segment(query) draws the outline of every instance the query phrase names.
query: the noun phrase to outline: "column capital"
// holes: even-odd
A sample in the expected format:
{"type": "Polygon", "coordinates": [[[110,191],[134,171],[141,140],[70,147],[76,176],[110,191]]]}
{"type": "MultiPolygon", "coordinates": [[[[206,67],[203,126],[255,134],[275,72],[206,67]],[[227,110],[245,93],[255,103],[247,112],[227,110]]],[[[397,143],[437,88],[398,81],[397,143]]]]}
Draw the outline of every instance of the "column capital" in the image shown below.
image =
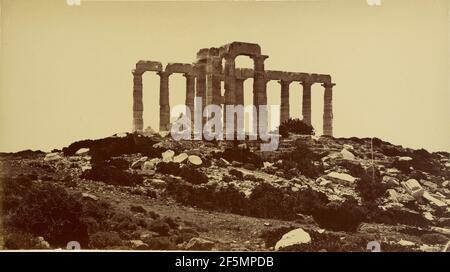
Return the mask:
{"type": "Polygon", "coordinates": [[[337,84],[333,83],[323,83],[322,86],[326,88],[332,88],[337,84]]]}
{"type": "Polygon", "coordinates": [[[264,61],[270,56],[266,55],[254,55],[250,56],[254,61],[264,61]]]}
{"type": "Polygon", "coordinates": [[[310,81],[301,81],[300,84],[301,85],[304,87],[310,87],[316,82],[310,81]]]}
{"type": "Polygon", "coordinates": [[[185,73],[182,75],[186,78],[193,79],[197,76],[195,74],[185,73]]]}
{"type": "Polygon", "coordinates": [[[278,80],[277,82],[281,85],[288,85],[289,86],[292,82],[292,80],[278,80]]]}
{"type": "Polygon", "coordinates": [[[143,72],[141,71],[137,71],[136,69],[132,69],[132,72],[133,76],[142,76],[143,72]]]}
{"type": "Polygon", "coordinates": [[[172,73],[173,72],[161,71],[156,73],[161,77],[169,77],[172,73]]]}

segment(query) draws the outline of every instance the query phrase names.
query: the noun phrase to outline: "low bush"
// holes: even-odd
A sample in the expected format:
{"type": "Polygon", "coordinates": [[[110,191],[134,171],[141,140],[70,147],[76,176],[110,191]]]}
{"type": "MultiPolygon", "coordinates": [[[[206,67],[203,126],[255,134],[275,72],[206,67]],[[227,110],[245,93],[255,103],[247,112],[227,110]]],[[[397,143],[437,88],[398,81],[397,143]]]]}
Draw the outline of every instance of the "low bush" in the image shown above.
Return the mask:
{"type": "Polygon", "coordinates": [[[30,233],[36,236],[41,236],[52,245],[65,246],[67,242],[75,240],[86,247],[88,240],[87,226],[80,221],[82,213],[82,204],[78,199],[69,194],[63,187],[49,183],[45,183],[34,186],[26,193],[20,206],[11,213],[7,224],[13,227],[30,233]]]}
{"type": "Polygon", "coordinates": [[[293,119],[291,118],[283,122],[279,127],[279,134],[283,137],[288,137],[289,133],[303,135],[314,135],[315,133],[314,128],[310,125],[309,125],[302,120],[298,119],[293,119]]]}

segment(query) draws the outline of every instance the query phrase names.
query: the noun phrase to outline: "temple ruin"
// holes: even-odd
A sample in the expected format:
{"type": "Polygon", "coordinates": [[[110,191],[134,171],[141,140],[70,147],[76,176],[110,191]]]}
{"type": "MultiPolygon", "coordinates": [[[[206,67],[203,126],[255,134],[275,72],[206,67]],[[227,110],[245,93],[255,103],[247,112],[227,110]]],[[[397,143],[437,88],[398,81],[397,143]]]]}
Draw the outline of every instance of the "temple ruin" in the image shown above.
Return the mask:
{"type": "MultiPolygon", "coordinates": [[[[195,97],[201,98],[203,107],[212,104],[224,106],[229,105],[244,105],[244,81],[253,77],[253,105],[257,107],[261,105],[267,105],[267,82],[274,80],[279,82],[281,86],[280,123],[289,119],[289,88],[291,83],[297,82],[303,86],[302,115],[305,122],[311,125],[311,85],[320,83],[324,88],[323,135],[333,136],[333,129],[332,92],[335,85],[332,81],[330,75],[322,74],[266,70],[264,64],[268,56],[262,54],[259,44],[239,42],[233,42],[218,48],[205,48],[198,51],[196,62],[191,64],[187,63],[168,63],[164,70],[161,62],[144,60],[138,61],[132,72],[134,84],[133,91],[133,131],[143,131],[143,93],[142,74],[148,71],[156,72],[160,78],[159,102],[160,108],[160,118],[159,131],[166,131],[170,130],[169,76],[174,73],[182,73],[186,79],[186,94],[185,105],[194,113],[194,103],[195,97]],[[235,68],[235,58],[241,55],[248,56],[253,60],[254,65],[253,69],[235,68]],[[224,94],[222,97],[221,90],[222,82],[224,82],[224,94]]],[[[266,123],[267,115],[259,113],[253,116],[253,125],[258,135],[265,127],[260,123],[266,123]]],[[[223,127],[233,127],[234,132],[243,128],[237,128],[235,124],[226,124],[226,118],[223,118],[223,127]]]]}

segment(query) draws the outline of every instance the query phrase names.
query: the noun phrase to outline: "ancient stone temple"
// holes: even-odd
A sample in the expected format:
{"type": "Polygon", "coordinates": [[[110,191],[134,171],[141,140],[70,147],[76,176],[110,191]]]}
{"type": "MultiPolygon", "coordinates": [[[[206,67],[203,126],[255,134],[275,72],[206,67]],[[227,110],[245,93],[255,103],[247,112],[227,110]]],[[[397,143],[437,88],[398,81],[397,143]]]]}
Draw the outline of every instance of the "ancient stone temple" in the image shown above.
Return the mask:
{"type": "MultiPolygon", "coordinates": [[[[253,105],[257,107],[261,105],[267,105],[267,82],[274,80],[279,82],[281,90],[280,123],[289,119],[289,88],[291,84],[298,83],[303,87],[302,111],[303,119],[306,123],[311,124],[311,85],[320,83],[324,88],[323,134],[329,136],[333,136],[333,119],[332,102],[333,84],[330,75],[322,74],[266,70],[264,63],[268,56],[262,54],[260,46],[253,43],[233,42],[218,48],[206,48],[198,50],[196,62],[192,63],[168,63],[164,70],[161,62],[146,60],[141,60],[136,63],[136,67],[132,71],[134,79],[133,96],[133,131],[143,131],[143,95],[142,74],[148,71],[156,72],[160,78],[159,102],[160,106],[160,131],[167,131],[170,127],[169,83],[170,75],[174,73],[182,73],[186,79],[186,97],[185,104],[194,114],[195,98],[201,98],[203,107],[212,104],[224,106],[229,105],[244,105],[244,81],[253,77],[253,105]],[[240,69],[235,67],[235,58],[241,55],[247,56],[252,59],[254,64],[253,69],[240,69]],[[224,82],[224,96],[221,90],[222,82],[224,82]]],[[[253,117],[253,125],[257,134],[265,129],[267,114],[259,111],[253,117]]],[[[227,119],[224,115],[224,127],[232,127],[234,132],[243,133],[235,124],[226,124],[227,119]]],[[[224,110],[225,115],[235,113],[228,113],[224,110]]]]}

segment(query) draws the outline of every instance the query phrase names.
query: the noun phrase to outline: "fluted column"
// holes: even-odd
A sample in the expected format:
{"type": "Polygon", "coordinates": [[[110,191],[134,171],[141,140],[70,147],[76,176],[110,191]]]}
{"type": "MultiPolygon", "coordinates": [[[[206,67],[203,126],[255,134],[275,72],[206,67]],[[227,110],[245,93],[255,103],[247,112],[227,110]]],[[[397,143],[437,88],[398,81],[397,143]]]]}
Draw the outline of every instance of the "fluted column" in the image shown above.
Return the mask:
{"type": "Polygon", "coordinates": [[[160,126],[159,130],[162,131],[167,131],[169,130],[170,120],[170,115],[169,94],[169,77],[171,73],[166,72],[162,71],[164,72],[157,72],[160,77],[160,126]]]}
{"type": "Polygon", "coordinates": [[[281,94],[280,113],[280,125],[282,124],[289,119],[290,115],[289,93],[289,88],[291,81],[281,80],[282,81],[277,81],[280,83],[281,87],[281,94]]]}
{"type": "Polygon", "coordinates": [[[195,108],[194,104],[195,94],[195,75],[187,74],[183,74],[186,79],[186,97],[185,104],[187,108],[188,108],[190,112],[191,124],[191,128],[193,128],[194,120],[195,108]]]}
{"type": "Polygon", "coordinates": [[[224,78],[225,96],[224,124],[224,130],[227,135],[227,138],[234,135],[235,131],[234,122],[232,124],[228,124],[227,118],[228,119],[232,118],[233,112],[228,112],[226,108],[227,105],[234,105],[235,103],[235,56],[225,56],[224,78]]]}
{"type": "Polygon", "coordinates": [[[133,125],[133,132],[136,131],[142,131],[143,129],[143,100],[142,102],[143,95],[142,74],[137,72],[133,70],[133,125]]]}
{"type": "Polygon", "coordinates": [[[199,113],[195,117],[196,120],[202,120],[201,124],[203,125],[200,127],[195,128],[196,133],[198,133],[202,134],[202,128],[206,122],[206,118],[203,117],[203,108],[205,107],[206,101],[206,64],[204,63],[198,63],[196,64],[197,66],[198,74],[196,77],[196,92],[195,97],[201,98],[201,103],[202,101],[201,108],[195,113],[199,113]]]}
{"type": "Polygon", "coordinates": [[[323,125],[323,134],[327,136],[333,136],[333,117],[332,100],[332,96],[333,86],[335,86],[335,84],[331,83],[326,83],[321,85],[325,87],[324,96],[324,104],[323,125]]]}
{"type": "Polygon", "coordinates": [[[303,121],[309,125],[311,125],[311,87],[313,83],[304,81],[305,82],[300,82],[303,87],[302,107],[302,109],[303,121]]]}
{"type": "Polygon", "coordinates": [[[242,109],[237,109],[237,115],[235,123],[236,123],[236,130],[237,134],[244,135],[245,133],[245,126],[244,105],[244,85],[245,79],[236,79],[235,84],[235,104],[238,105],[242,106],[242,109]],[[239,124],[242,124],[242,127],[239,127],[239,124]]]}
{"type": "Polygon", "coordinates": [[[266,83],[264,61],[269,56],[263,55],[259,55],[257,56],[253,56],[252,58],[254,62],[254,71],[253,94],[253,102],[257,110],[256,115],[254,112],[253,118],[254,124],[254,128],[257,128],[257,132],[258,136],[261,132],[267,131],[267,112],[259,110],[259,105],[267,105],[266,83]],[[262,119],[260,123],[260,118],[264,119],[262,119]],[[258,125],[261,123],[262,126],[258,125]]]}

